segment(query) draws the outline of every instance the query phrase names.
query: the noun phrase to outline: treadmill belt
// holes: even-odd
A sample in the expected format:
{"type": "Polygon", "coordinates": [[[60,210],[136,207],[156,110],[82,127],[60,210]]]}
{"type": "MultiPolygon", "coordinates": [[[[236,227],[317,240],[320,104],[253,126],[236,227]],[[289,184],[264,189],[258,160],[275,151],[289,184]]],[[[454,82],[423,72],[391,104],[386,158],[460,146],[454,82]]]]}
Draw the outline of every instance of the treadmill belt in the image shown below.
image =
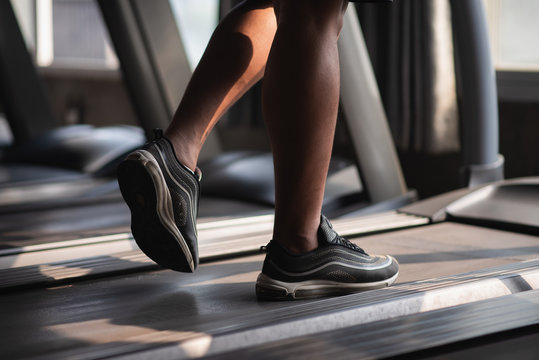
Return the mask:
{"type": "MultiPolygon", "coordinates": [[[[539,290],[535,290],[493,299],[398,318],[326,332],[264,344],[207,358],[232,359],[312,359],[314,353],[318,359],[378,359],[411,353],[435,347],[524,327],[536,326],[535,339],[539,339],[539,290]]],[[[539,347],[536,343],[528,343],[526,354],[529,359],[537,359],[539,355],[539,347]]],[[[505,359],[514,357],[515,352],[506,349],[505,359]]],[[[482,352],[480,358],[495,358],[494,354],[482,352]]]]}
{"type": "MultiPolygon", "coordinates": [[[[58,285],[65,282],[107,275],[144,271],[158,268],[137,247],[129,233],[121,233],[29,246],[18,248],[0,250],[0,292],[11,291],[22,287],[58,285]]],[[[252,217],[226,219],[202,222],[198,224],[200,258],[203,263],[213,259],[257,253],[262,245],[266,245],[271,237],[273,222],[272,214],[252,217]]],[[[418,226],[428,223],[428,219],[416,216],[389,212],[365,217],[335,220],[334,225],[341,234],[346,235],[368,234],[398,228],[418,226]]]]}
{"type": "MultiPolygon", "coordinates": [[[[523,287],[517,288],[523,278],[532,287],[539,287],[538,261],[523,262],[459,275],[453,274],[442,278],[400,283],[392,287],[342,297],[293,302],[257,302],[254,293],[254,281],[262,263],[259,256],[202,265],[196,275],[165,271],[111,278],[48,289],[39,289],[6,295],[0,299],[0,331],[4,344],[2,351],[5,358],[78,359],[107,358],[137,353],[146,358],[180,358],[231,351],[272,341],[281,341],[292,338],[359,326],[363,327],[403,316],[426,313],[436,310],[530,291],[523,287]]],[[[535,306],[519,308],[531,320],[535,306]]]]}
{"type": "MultiPolygon", "coordinates": [[[[325,331],[338,331],[341,326],[352,327],[357,320],[363,324],[416,313],[432,311],[448,306],[454,306],[527,291],[539,287],[539,254],[539,238],[527,235],[516,234],[459,224],[444,223],[363,237],[353,240],[373,253],[391,253],[401,262],[401,275],[396,285],[388,288],[343,297],[293,302],[258,302],[255,297],[254,283],[263,261],[263,254],[203,263],[194,275],[167,271],[156,271],[96,279],[54,287],[31,289],[4,294],[0,299],[0,333],[4,344],[2,352],[5,358],[84,359],[139,355],[149,358],[177,358],[238,350],[244,346],[257,346],[256,339],[268,339],[268,333],[289,338],[325,331]],[[290,335],[281,329],[298,330],[290,335]],[[309,330],[313,333],[298,332],[309,330]]],[[[272,338],[278,342],[284,338],[272,338]]]]}

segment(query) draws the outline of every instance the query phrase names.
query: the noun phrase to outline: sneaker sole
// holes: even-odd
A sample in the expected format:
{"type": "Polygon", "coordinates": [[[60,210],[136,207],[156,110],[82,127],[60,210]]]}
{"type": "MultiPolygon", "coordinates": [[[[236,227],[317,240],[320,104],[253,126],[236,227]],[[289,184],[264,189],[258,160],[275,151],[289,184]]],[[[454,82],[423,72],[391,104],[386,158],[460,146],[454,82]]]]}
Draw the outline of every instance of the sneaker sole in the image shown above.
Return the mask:
{"type": "Polygon", "coordinates": [[[172,199],[160,167],[153,155],[146,150],[138,150],[128,156],[118,167],[118,180],[122,196],[131,210],[131,229],[136,242],[140,248],[148,257],[161,266],[174,270],[184,272],[193,272],[195,268],[192,254],[184,238],[175,223],[172,199]]]}
{"type": "Polygon", "coordinates": [[[346,283],[324,280],[312,280],[300,282],[284,282],[273,279],[262,273],[259,274],[256,283],[256,293],[259,300],[272,300],[270,301],[284,300],[309,299],[330,296],[335,296],[344,295],[376,289],[387,287],[393,284],[399,276],[398,272],[392,277],[382,281],[366,283],[346,283]]]}

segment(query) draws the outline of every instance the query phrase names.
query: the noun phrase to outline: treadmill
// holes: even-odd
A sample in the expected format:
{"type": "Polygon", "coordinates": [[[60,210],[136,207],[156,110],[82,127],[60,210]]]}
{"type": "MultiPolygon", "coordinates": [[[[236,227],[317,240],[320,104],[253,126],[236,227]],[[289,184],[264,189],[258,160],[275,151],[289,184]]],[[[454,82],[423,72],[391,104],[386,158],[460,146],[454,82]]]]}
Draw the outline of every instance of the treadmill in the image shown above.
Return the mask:
{"type": "MultiPolygon", "coordinates": [[[[366,213],[397,208],[418,199],[415,191],[407,189],[387,123],[386,118],[364,44],[356,41],[356,36],[343,45],[341,53],[349,62],[343,66],[343,110],[355,152],[356,162],[333,156],[327,180],[324,212],[333,218],[354,211],[366,213]]],[[[154,128],[166,128],[190,78],[191,70],[177,25],[167,1],[148,2],[137,0],[129,2],[98,1],[123,72],[127,88],[140,123],[147,133],[151,134],[154,128]]],[[[263,205],[271,209],[274,205],[273,166],[271,154],[254,152],[223,152],[216,134],[218,127],[206,142],[200,157],[200,166],[204,173],[202,185],[202,198],[230,199],[263,205]]]]}
{"type": "Polygon", "coordinates": [[[111,126],[98,128],[88,125],[57,126],[45,93],[17,22],[11,2],[7,1],[0,4],[0,96],[13,137],[13,144],[0,146],[0,215],[10,213],[63,206],[67,203],[83,203],[118,192],[114,179],[116,166],[128,153],[142,145],[145,141],[144,133],[138,128],[131,126],[111,126]]]}
{"type": "MultiPolygon", "coordinates": [[[[144,141],[144,136],[139,129],[122,127],[113,129],[93,129],[88,124],[54,130],[52,134],[10,149],[10,170],[29,167],[34,173],[24,172],[26,181],[0,185],[0,235],[4,240],[0,247],[9,248],[51,243],[129,231],[129,212],[122,199],[113,178],[116,163],[122,159],[121,155],[144,141]],[[47,178],[43,163],[38,169],[32,156],[36,153],[46,155],[36,160],[51,159],[65,168],[50,170],[59,177],[47,178]],[[93,156],[92,151],[110,155],[110,149],[116,154],[112,161],[104,164],[102,156],[93,156]],[[103,136],[108,143],[99,143],[99,132],[104,132],[103,136]]],[[[100,6],[119,56],[122,69],[137,117],[146,135],[156,127],[166,127],[191,72],[180,36],[168,2],[114,2],[104,1],[100,6]]],[[[364,70],[358,82],[368,83],[370,92],[360,96],[365,106],[347,106],[345,110],[349,119],[366,117],[367,121],[350,123],[356,135],[368,132],[372,136],[352,140],[361,145],[356,149],[359,159],[360,175],[355,161],[334,157],[331,164],[323,212],[333,217],[356,210],[365,213],[397,208],[416,199],[416,193],[406,187],[389,132],[380,98],[369,94],[378,90],[372,73],[364,70]],[[369,147],[379,154],[375,162],[369,155],[369,147]]],[[[203,161],[204,176],[199,214],[202,219],[272,213],[274,204],[273,170],[271,154],[248,152],[223,153],[213,136],[204,148],[203,161]]],[[[353,48],[348,57],[353,61],[358,57],[367,65],[369,60],[365,52],[353,48]]],[[[27,123],[34,118],[28,116],[12,122],[13,126],[27,123]]],[[[35,71],[25,50],[19,56],[26,55],[29,72],[35,71]]],[[[36,76],[32,88],[39,89],[36,76]]],[[[351,98],[344,103],[353,104],[357,101],[351,98]]],[[[22,37],[18,35],[20,46],[24,48],[22,37]]],[[[347,93],[359,91],[352,86],[347,93]]],[[[43,93],[35,97],[43,100],[43,93]]]]}
{"type": "MultiPolygon", "coordinates": [[[[539,237],[537,222],[537,179],[506,180],[494,179],[404,207],[397,211],[342,217],[333,221],[336,230],[373,252],[394,254],[401,264],[401,277],[392,287],[342,297],[292,302],[256,302],[253,285],[264,257],[258,250],[271,236],[272,217],[268,215],[206,221],[199,224],[201,264],[195,275],[159,269],[136,249],[129,249],[130,234],[110,234],[92,239],[76,239],[55,248],[32,246],[2,254],[0,271],[2,355],[8,358],[223,358],[276,358],[281,357],[314,358],[425,358],[486,356],[490,358],[537,358],[539,333],[539,237]],[[401,222],[399,231],[391,226],[401,222]],[[89,256],[95,249],[102,253],[89,256]]],[[[464,22],[466,38],[457,36],[457,44],[474,36],[485,36],[484,20],[481,1],[452,1],[452,9],[464,22]]],[[[348,11],[342,40],[350,39],[350,31],[360,34],[355,13],[348,11]]],[[[475,175],[495,166],[483,162],[470,164],[469,178],[478,179],[475,175]]],[[[477,102],[485,95],[477,94],[477,102]]]]}

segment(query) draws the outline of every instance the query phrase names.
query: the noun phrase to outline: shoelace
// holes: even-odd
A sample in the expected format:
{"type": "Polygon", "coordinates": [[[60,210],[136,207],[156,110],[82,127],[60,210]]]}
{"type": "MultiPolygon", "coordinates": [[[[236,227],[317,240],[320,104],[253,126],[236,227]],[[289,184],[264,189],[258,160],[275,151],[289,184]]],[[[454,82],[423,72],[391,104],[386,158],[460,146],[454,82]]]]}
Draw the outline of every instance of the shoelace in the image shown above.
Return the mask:
{"type": "MultiPolygon", "coordinates": [[[[368,254],[360,247],[346,239],[338,235],[337,236],[332,243],[342,245],[344,246],[355,251],[357,251],[363,254],[368,256],[368,254]]],[[[262,253],[268,253],[269,247],[271,246],[271,242],[264,246],[260,246],[259,251],[262,253]]]]}
{"type": "Polygon", "coordinates": [[[355,244],[344,238],[338,235],[337,236],[333,241],[334,243],[342,245],[348,248],[359,252],[365,255],[368,255],[363,249],[355,244]]]}

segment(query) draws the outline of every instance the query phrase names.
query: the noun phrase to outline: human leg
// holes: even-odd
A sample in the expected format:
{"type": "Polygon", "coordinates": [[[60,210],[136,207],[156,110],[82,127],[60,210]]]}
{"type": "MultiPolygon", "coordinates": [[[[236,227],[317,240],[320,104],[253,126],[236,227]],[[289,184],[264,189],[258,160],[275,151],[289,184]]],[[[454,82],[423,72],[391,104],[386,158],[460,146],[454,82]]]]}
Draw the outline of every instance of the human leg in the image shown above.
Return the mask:
{"type": "Polygon", "coordinates": [[[317,234],[328,166],[330,160],[339,101],[339,65],[337,43],[347,2],[343,0],[276,0],[275,7],[278,18],[278,27],[268,61],[263,84],[263,109],[270,136],[274,158],[276,186],[276,201],[274,239],[289,250],[299,253],[317,248],[317,234]]]}
{"type": "Polygon", "coordinates": [[[248,0],[238,6],[226,16],[216,29],[200,62],[195,70],[171,123],[165,134],[172,142],[179,160],[191,169],[195,169],[199,154],[203,144],[209,133],[224,112],[253,85],[262,78],[271,44],[276,30],[276,22],[271,0],[248,0]]]}
{"type": "Polygon", "coordinates": [[[294,299],[343,294],[388,286],[394,282],[398,275],[398,263],[390,256],[371,256],[356,245],[338,235],[329,222],[321,213],[325,184],[331,153],[338,108],[339,90],[339,67],[337,42],[348,0],[274,0],[278,21],[278,26],[266,69],[263,91],[263,107],[266,123],[269,130],[274,158],[276,189],[276,204],[273,240],[268,244],[266,257],[261,274],[257,278],[256,290],[258,298],[271,300],[294,299]]]}
{"type": "Polygon", "coordinates": [[[179,271],[193,272],[198,264],[198,250],[196,226],[198,207],[200,173],[196,167],[199,152],[208,133],[226,109],[252,85],[261,78],[276,26],[272,3],[268,0],[247,0],[234,9],[217,28],[199,65],[196,69],[165,137],[160,131],[156,131],[156,138],[141,149],[128,155],[118,168],[118,179],[122,194],[131,211],[131,227],[135,240],[143,252],[160,265],[179,271]]]}

